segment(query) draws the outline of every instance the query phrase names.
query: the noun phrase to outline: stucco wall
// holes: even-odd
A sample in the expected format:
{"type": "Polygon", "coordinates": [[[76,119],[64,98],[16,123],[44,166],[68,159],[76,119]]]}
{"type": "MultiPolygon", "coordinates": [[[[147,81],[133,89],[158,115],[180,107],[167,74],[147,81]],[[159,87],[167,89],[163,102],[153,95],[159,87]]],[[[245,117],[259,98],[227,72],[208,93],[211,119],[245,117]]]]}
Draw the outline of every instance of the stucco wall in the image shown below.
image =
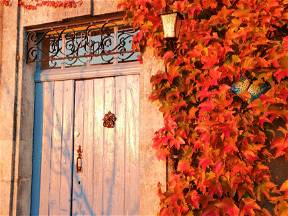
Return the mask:
{"type": "Polygon", "coordinates": [[[16,40],[11,41],[10,43],[6,41],[8,38],[12,38],[16,39],[16,11],[14,7],[5,8],[2,12],[2,49],[1,68],[0,81],[1,79],[0,88],[0,117],[1,121],[0,126],[0,192],[1,196],[0,201],[0,208],[1,214],[5,214],[9,212],[10,197],[13,197],[13,185],[15,181],[13,181],[11,173],[12,171],[12,161],[15,157],[13,150],[14,145],[13,140],[14,114],[15,77],[16,40]]]}
{"type": "Polygon", "coordinates": [[[0,6],[0,75],[1,73],[1,69],[2,61],[1,63],[2,59],[2,39],[3,23],[3,8],[4,7],[0,6]]]}
{"type": "MultiPolygon", "coordinates": [[[[17,42],[17,6],[5,7],[3,12],[0,7],[0,65],[2,70],[0,74],[0,195],[0,215],[25,215],[29,215],[32,166],[32,157],[34,93],[34,78],[35,64],[26,65],[23,53],[24,41],[24,27],[57,21],[61,21],[62,19],[86,15],[90,15],[91,9],[90,1],[85,1],[81,7],[70,9],[40,8],[34,11],[20,10],[19,57],[16,56],[17,42]],[[19,69],[16,68],[16,60],[19,64],[19,69]],[[3,28],[1,31],[1,23],[3,23],[3,28]],[[4,34],[1,39],[1,32],[4,34]],[[3,41],[2,48],[1,41],[3,41]]],[[[155,215],[158,208],[158,200],[156,187],[159,180],[165,184],[165,168],[164,163],[158,161],[155,157],[155,153],[151,147],[151,142],[154,131],[162,126],[162,118],[156,107],[148,101],[148,95],[150,91],[150,76],[163,66],[161,62],[153,57],[152,51],[148,49],[144,56],[143,71],[140,78],[140,107],[141,111],[140,122],[140,146],[141,202],[140,209],[141,215],[155,215]]],[[[107,0],[94,0],[94,15],[115,12],[117,11],[117,1],[107,0]]]]}

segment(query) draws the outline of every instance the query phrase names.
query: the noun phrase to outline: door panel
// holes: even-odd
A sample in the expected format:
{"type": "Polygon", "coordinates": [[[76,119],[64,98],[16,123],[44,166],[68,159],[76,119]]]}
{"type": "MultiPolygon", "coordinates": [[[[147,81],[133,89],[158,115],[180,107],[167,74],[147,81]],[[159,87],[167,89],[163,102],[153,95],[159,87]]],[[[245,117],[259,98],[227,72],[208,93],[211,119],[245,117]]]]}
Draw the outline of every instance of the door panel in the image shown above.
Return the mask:
{"type": "Polygon", "coordinates": [[[71,167],[72,163],[71,159],[72,151],[72,137],[74,93],[73,95],[74,86],[73,85],[74,81],[65,81],[63,82],[48,82],[44,83],[44,100],[43,133],[42,148],[40,194],[40,205],[39,214],[61,215],[65,214],[69,214],[71,206],[70,202],[71,192],[71,167]]]}
{"type": "MultiPolygon", "coordinates": [[[[103,166],[104,169],[102,170],[103,176],[103,211],[104,215],[108,215],[112,213],[116,207],[112,201],[114,197],[114,188],[118,186],[115,185],[115,176],[117,171],[115,168],[115,148],[115,128],[104,128],[104,140],[103,145],[104,149],[103,166]]],[[[105,114],[109,112],[115,113],[115,90],[114,77],[104,78],[104,112],[105,114]]],[[[116,123],[117,125],[117,120],[116,123]]]]}
{"type": "Polygon", "coordinates": [[[126,108],[126,76],[120,76],[115,78],[115,97],[116,109],[115,113],[117,118],[116,122],[115,131],[115,144],[114,142],[115,152],[114,160],[115,166],[115,185],[118,185],[113,191],[112,195],[113,199],[114,207],[111,212],[112,215],[117,214],[124,215],[125,211],[124,212],[125,206],[125,131],[126,133],[125,126],[126,118],[127,118],[125,110],[126,108]]]}
{"type": "Polygon", "coordinates": [[[95,109],[94,84],[94,80],[88,80],[84,81],[76,81],[75,98],[75,124],[74,141],[75,139],[74,148],[74,165],[73,190],[73,215],[82,215],[86,214],[93,215],[95,214],[95,210],[93,206],[94,200],[94,185],[95,187],[94,178],[94,147],[95,149],[94,140],[94,122],[98,122],[94,120],[95,113],[95,109]],[[76,165],[78,154],[77,150],[81,145],[82,151],[82,171],[77,174],[76,165]]]}
{"type": "MultiPolygon", "coordinates": [[[[53,107],[54,101],[54,82],[44,82],[43,85],[43,118],[42,141],[42,155],[41,164],[40,187],[40,198],[39,215],[48,214],[49,196],[50,173],[50,154],[52,147],[52,140],[53,118],[53,110],[51,106],[53,107]]],[[[34,143],[37,145],[39,143],[34,143]]]]}
{"type": "Polygon", "coordinates": [[[126,81],[126,116],[127,116],[125,126],[126,130],[125,151],[125,215],[137,215],[139,208],[140,203],[139,196],[140,198],[139,189],[139,76],[127,76],[126,81]]]}
{"type": "Polygon", "coordinates": [[[61,211],[60,210],[61,178],[61,163],[62,143],[63,111],[63,82],[55,82],[54,87],[54,97],[53,114],[52,145],[50,159],[50,166],[49,197],[49,213],[52,215],[60,215],[61,211]]]}
{"type": "MultiPolygon", "coordinates": [[[[77,160],[78,155],[77,151],[80,145],[83,149],[84,147],[84,142],[83,138],[84,130],[84,109],[85,93],[85,89],[84,82],[82,81],[77,81],[75,84],[75,90],[76,88],[75,95],[75,112],[74,141],[74,154],[73,173],[77,173],[75,164],[77,160]]],[[[73,194],[72,201],[73,199],[72,205],[74,209],[74,213],[77,214],[81,214],[82,212],[82,207],[81,200],[85,201],[84,194],[84,189],[82,185],[80,185],[81,182],[84,183],[84,180],[82,180],[82,175],[73,175],[73,194]]],[[[89,208],[91,209],[90,205],[89,208]]]]}
{"type": "Polygon", "coordinates": [[[63,123],[62,130],[61,157],[60,178],[60,205],[61,215],[63,211],[69,213],[71,205],[71,201],[72,171],[72,160],[73,144],[73,140],[74,106],[74,81],[64,81],[63,84],[63,108],[62,121],[63,123]]]}
{"type": "Polygon", "coordinates": [[[75,133],[74,162],[77,158],[76,150],[78,145],[83,146],[83,171],[78,174],[74,168],[73,199],[73,215],[85,214],[94,215],[123,215],[127,214],[134,215],[138,213],[139,207],[139,187],[138,182],[139,140],[138,135],[139,125],[138,119],[139,113],[139,82],[138,75],[132,75],[128,76],[122,76],[80,81],[76,81],[75,100],[75,133]],[[103,127],[103,120],[104,114],[110,111],[115,114],[117,118],[115,128],[107,128],[103,127]]]}
{"type": "Polygon", "coordinates": [[[103,143],[104,141],[104,129],[102,121],[104,114],[104,79],[95,79],[94,82],[94,96],[95,94],[94,101],[95,112],[94,119],[94,191],[94,199],[93,206],[95,214],[99,215],[103,214],[103,177],[102,173],[104,169],[103,165],[104,149],[103,143]]]}
{"type": "Polygon", "coordinates": [[[137,215],[139,210],[139,118],[139,75],[128,75],[126,76],[109,77],[74,81],[70,80],[66,81],[43,82],[43,118],[41,167],[40,188],[40,201],[39,214],[46,215],[93,215],[137,215]],[[115,114],[117,118],[115,128],[104,128],[103,123],[103,116],[110,111],[115,114]],[[79,155],[77,151],[81,145],[82,155],[82,172],[77,172],[76,165],[79,155]]]}

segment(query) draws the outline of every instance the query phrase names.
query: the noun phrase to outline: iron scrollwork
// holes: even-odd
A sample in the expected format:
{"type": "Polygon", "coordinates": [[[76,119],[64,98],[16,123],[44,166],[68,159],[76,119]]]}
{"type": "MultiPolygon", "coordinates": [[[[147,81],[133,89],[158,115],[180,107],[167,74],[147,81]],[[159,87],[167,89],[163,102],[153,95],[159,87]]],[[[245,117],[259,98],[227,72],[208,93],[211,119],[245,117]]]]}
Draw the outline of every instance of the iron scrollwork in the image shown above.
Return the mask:
{"type": "Polygon", "coordinates": [[[94,64],[98,64],[113,63],[114,61],[121,62],[136,60],[137,56],[132,48],[132,41],[133,37],[137,32],[137,30],[129,28],[123,25],[119,25],[107,22],[100,26],[92,24],[81,28],[77,27],[68,27],[55,30],[51,29],[46,31],[39,32],[29,31],[27,35],[27,63],[36,62],[34,61],[48,62],[48,68],[60,67],[64,63],[65,67],[82,65],[87,63],[94,64]]]}

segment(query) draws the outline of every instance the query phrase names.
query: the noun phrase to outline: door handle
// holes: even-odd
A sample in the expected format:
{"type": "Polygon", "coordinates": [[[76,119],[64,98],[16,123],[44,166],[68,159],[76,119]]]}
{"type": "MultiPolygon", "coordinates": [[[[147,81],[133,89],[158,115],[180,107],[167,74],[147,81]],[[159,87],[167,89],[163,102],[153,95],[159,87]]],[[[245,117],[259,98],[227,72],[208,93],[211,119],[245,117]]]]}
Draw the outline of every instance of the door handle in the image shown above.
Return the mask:
{"type": "Polygon", "coordinates": [[[76,169],[77,173],[82,172],[82,155],[83,151],[81,147],[81,145],[79,145],[77,151],[76,165],[76,169]]]}

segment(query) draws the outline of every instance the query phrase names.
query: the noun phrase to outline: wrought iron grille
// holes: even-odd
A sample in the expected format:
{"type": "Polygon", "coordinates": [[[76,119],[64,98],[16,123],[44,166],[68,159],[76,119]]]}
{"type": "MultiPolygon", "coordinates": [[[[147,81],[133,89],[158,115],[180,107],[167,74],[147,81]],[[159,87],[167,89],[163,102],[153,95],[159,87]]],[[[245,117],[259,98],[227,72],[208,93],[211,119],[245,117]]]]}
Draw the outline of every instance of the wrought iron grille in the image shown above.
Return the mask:
{"type": "Polygon", "coordinates": [[[42,62],[42,66],[46,68],[53,68],[77,66],[88,64],[107,64],[111,63],[133,61],[137,60],[138,52],[133,50],[132,43],[133,36],[137,33],[137,30],[129,28],[122,24],[110,22],[105,22],[100,25],[98,24],[91,24],[84,26],[77,26],[45,30],[46,31],[29,31],[27,34],[27,63],[36,62],[42,62]]]}

